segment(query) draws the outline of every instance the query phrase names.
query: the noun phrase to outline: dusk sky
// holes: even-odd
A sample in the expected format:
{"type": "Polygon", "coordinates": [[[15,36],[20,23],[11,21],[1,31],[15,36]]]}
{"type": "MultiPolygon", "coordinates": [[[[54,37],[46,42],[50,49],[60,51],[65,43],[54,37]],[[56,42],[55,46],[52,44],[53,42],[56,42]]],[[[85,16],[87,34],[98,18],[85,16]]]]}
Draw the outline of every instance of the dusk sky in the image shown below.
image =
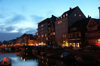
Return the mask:
{"type": "Polygon", "coordinates": [[[47,18],[51,17],[52,14],[58,17],[64,13],[64,12],[69,10],[70,7],[75,8],[73,7],[79,6],[79,7],[86,16],[86,18],[89,14],[92,18],[98,18],[99,16],[99,12],[98,8],[100,5],[100,0],[0,0],[0,40],[8,40],[18,37],[24,33],[28,33],[33,34],[37,31],[37,24],[44,19],[47,18]]]}

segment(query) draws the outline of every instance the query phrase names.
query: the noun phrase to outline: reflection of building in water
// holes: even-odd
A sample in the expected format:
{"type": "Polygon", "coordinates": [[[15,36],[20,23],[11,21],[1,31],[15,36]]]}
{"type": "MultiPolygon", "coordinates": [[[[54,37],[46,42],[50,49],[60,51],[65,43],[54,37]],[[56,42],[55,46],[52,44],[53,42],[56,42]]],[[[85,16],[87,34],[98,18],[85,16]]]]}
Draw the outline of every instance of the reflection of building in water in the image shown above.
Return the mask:
{"type": "Polygon", "coordinates": [[[32,53],[32,47],[24,47],[22,51],[18,53],[17,53],[21,58],[22,59],[25,61],[31,59],[35,59],[35,57],[32,53]]]}
{"type": "Polygon", "coordinates": [[[67,65],[63,63],[63,61],[55,59],[49,58],[45,58],[41,59],[38,59],[38,64],[39,62],[38,66],[60,66],[67,65]]]}

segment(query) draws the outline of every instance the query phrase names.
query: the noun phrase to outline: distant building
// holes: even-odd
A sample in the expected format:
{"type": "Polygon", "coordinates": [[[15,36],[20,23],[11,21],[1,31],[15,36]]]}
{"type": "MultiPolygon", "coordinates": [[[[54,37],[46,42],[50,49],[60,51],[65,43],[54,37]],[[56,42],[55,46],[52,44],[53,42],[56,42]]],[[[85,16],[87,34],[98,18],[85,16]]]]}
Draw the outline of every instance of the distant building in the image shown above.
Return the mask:
{"type": "Polygon", "coordinates": [[[100,46],[100,19],[97,19],[91,18],[87,26],[87,31],[86,35],[88,42],[89,45],[96,45],[100,46]]]}
{"type": "Polygon", "coordinates": [[[38,24],[38,40],[39,44],[45,44],[50,45],[54,43],[55,43],[55,25],[56,17],[52,15],[52,17],[50,18],[48,18],[44,20],[39,23],[38,24]]]}
{"type": "Polygon", "coordinates": [[[25,45],[32,46],[37,44],[37,36],[30,34],[23,34],[22,36],[12,40],[8,41],[10,43],[8,44],[21,45],[25,45]]]}
{"type": "Polygon", "coordinates": [[[56,22],[55,23],[55,37],[57,44],[57,45],[62,46],[69,46],[68,42],[68,38],[69,34],[68,36],[68,30],[74,23],[78,21],[86,18],[84,14],[82,12],[78,6],[74,8],[70,8],[70,10],[64,13],[59,17],[58,18],[56,22]]]}

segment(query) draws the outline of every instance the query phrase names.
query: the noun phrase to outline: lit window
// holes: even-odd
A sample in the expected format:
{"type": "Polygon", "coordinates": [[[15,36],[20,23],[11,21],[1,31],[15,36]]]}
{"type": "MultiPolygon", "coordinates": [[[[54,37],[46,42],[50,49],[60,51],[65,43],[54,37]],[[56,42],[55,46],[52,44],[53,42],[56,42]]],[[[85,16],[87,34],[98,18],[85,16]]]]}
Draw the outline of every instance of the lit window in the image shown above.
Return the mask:
{"type": "Polygon", "coordinates": [[[60,24],[60,21],[58,21],[58,24],[60,24]]]}
{"type": "Polygon", "coordinates": [[[77,42],[76,47],[80,47],[79,42],[78,44],[77,42]]]}
{"type": "Polygon", "coordinates": [[[41,25],[42,28],[44,25],[41,25]]]}
{"type": "Polygon", "coordinates": [[[55,32],[53,32],[53,35],[55,35],[55,32]]]}
{"type": "Polygon", "coordinates": [[[48,40],[47,36],[46,39],[47,40],[48,40]]]}
{"type": "Polygon", "coordinates": [[[65,17],[65,15],[62,16],[65,17]]]}
{"type": "Polygon", "coordinates": [[[100,42],[100,39],[98,39],[98,42],[100,42]]]}
{"type": "Polygon", "coordinates": [[[41,35],[42,38],[44,35],[41,35]]]}
{"type": "Polygon", "coordinates": [[[78,15],[81,16],[81,14],[78,15]]]}
{"type": "Polygon", "coordinates": [[[76,14],[73,15],[76,16],[76,14]]]}
{"type": "Polygon", "coordinates": [[[68,16],[67,12],[66,15],[67,16],[68,16]]]}

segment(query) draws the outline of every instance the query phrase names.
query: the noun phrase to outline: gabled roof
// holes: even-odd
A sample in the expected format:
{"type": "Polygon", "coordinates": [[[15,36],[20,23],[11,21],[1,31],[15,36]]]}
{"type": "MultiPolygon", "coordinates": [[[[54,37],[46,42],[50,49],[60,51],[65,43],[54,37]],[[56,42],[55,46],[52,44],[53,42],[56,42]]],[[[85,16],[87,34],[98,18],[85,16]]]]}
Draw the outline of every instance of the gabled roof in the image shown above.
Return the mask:
{"type": "Polygon", "coordinates": [[[39,23],[37,24],[39,25],[49,21],[51,21],[55,19],[56,19],[56,15],[55,17],[53,14],[51,18],[47,18],[39,23]]]}
{"type": "Polygon", "coordinates": [[[77,6],[74,8],[69,8],[71,9],[67,11],[62,14],[63,15],[67,13],[69,15],[75,10],[80,8],[77,6]]]}
{"type": "Polygon", "coordinates": [[[42,21],[39,23],[38,24],[38,25],[46,22],[50,21],[50,18],[46,18],[46,19],[42,21]]]}

